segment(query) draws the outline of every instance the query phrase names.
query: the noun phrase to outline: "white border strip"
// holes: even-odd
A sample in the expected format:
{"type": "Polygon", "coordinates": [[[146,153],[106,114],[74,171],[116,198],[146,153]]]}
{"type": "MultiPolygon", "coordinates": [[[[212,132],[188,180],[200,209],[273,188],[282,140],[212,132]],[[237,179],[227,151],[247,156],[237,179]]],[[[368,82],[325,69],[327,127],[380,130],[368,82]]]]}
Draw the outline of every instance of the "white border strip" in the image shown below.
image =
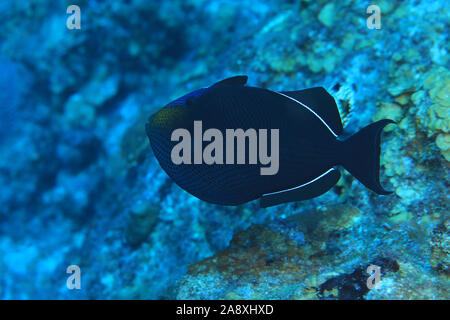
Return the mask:
{"type": "Polygon", "coordinates": [[[263,197],[265,196],[277,194],[285,192],[290,191],[301,188],[314,182],[331,172],[332,171],[337,169],[333,168],[332,168],[327,171],[314,179],[306,183],[299,186],[284,190],[270,193],[264,194],[261,196],[263,197]]]}
{"type": "Polygon", "coordinates": [[[279,92],[275,92],[277,93],[288,98],[301,105],[307,109],[315,115],[328,129],[335,137],[339,137],[338,136],[328,125],[318,114],[309,107],[301,102],[289,96],[279,92]]]}

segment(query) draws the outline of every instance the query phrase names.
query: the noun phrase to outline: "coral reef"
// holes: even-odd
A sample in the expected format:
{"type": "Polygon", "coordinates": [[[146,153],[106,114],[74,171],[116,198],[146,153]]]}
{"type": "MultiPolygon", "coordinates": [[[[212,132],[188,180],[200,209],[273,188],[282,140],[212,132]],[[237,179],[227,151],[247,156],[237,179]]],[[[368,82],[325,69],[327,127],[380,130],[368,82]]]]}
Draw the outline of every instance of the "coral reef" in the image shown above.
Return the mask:
{"type": "Polygon", "coordinates": [[[318,287],[318,294],[320,298],[330,300],[330,299],[349,300],[358,300],[363,299],[366,294],[371,290],[367,285],[367,268],[371,265],[379,267],[384,272],[380,273],[380,278],[385,276],[389,272],[396,272],[400,269],[398,263],[394,260],[382,257],[378,257],[368,265],[364,267],[358,267],[350,274],[342,274],[333,278],[329,279],[318,287]],[[327,295],[326,292],[330,292],[327,295]]]}
{"type": "Polygon", "coordinates": [[[448,31],[450,5],[449,1],[380,1],[381,30],[366,28],[366,4],[360,1],[254,0],[249,1],[195,0],[152,1],[134,0],[101,1],[78,0],[82,16],[81,30],[66,29],[67,0],[0,1],[0,154],[0,253],[0,297],[4,299],[54,298],[65,299],[198,299],[449,299],[449,222],[450,202],[448,197],[450,153],[450,69],[448,31]],[[330,192],[311,200],[262,209],[254,202],[236,207],[224,207],[204,203],[181,190],[161,170],[148,145],[144,124],[153,112],[175,98],[234,74],[249,74],[249,84],[277,90],[294,90],[321,85],[335,96],[349,135],[375,120],[388,117],[398,123],[387,127],[381,138],[381,183],[394,194],[382,197],[371,192],[344,171],[340,181],[330,192]],[[383,267],[380,285],[369,291],[362,285],[367,277],[365,267],[373,262],[383,267]],[[74,263],[82,269],[82,290],[68,290],[66,268],[74,263]]]}
{"type": "Polygon", "coordinates": [[[433,231],[431,242],[431,258],[430,263],[433,268],[439,272],[446,274],[448,276],[450,272],[450,258],[449,225],[450,222],[447,219],[445,222],[438,225],[433,231]]]}
{"type": "Polygon", "coordinates": [[[126,240],[128,244],[135,247],[138,246],[145,241],[147,237],[151,234],[157,221],[159,210],[157,206],[147,202],[140,201],[134,205],[131,209],[129,220],[127,224],[125,236],[126,240]]]}
{"type": "MultiPolygon", "coordinates": [[[[255,225],[242,232],[235,234],[229,246],[214,256],[191,266],[180,287],[177,298],[183,299],[353,299],[428,298],[432,299],[446,295],[447,290],[446,281],[434,280],[434,275],[422,275],[417,269],[411,272],[409,262],[397,261],[398,252],[394,252],[390,247],[389,237],[380,235],[386,232],[385,227],[370,231],[365,227],[374,221],[369,217],[364,217],[359,210],[351,206],[339,205],[334,207],[295,214],[283,221],[281,225],[289,225],[289,229],[302,234],[303,242],[295,242],[284,236],[277,227],[281,222],[274,222],[262,225],[255,225]],[[381,283],[370,291],[366,285],[369,275],[366,271],[368,265],[375,265],[381,267],[381,283]],[[422,288],[414,290],[408,281],[422,284],[422,288]],[[353,245],[354,241],[358,241],[358,248],[353,245]]],[[[423,270],[425,262],[414,261],[412,265],[423,270]]],[[[443,251],[436,260],[442,262],[443,251]]],[[[408,239],[402,243],[407,245],[408,239]]]]}

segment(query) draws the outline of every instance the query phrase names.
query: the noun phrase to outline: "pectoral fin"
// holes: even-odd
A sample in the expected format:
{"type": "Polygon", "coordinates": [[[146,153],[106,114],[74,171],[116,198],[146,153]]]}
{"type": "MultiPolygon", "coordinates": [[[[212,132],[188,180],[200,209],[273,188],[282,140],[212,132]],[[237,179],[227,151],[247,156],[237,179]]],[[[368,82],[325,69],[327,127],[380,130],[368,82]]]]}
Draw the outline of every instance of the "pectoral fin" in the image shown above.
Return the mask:
{"type": "Polygon", "coordinates": [[[327,171],[321,175],[314,179],[300,186],[276,192],[265,194],[264,193],[260,199],[260,206],[264,208],[284,203],[296,201],[307,200],[318,196],[326,192],[334,186],[338,181],[340,177],[340,170],[332,168],[327,171]]]}

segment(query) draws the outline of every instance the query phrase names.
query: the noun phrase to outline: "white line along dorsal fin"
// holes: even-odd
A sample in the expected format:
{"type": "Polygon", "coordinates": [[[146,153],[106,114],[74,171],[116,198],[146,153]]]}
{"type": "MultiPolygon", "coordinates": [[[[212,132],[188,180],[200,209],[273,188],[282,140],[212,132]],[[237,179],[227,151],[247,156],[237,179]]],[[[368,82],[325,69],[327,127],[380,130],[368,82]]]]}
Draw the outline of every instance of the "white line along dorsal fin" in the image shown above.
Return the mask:
{"type": "Polygon", "coordinates": [[[323,118],[319,116],[316,112],[309,107],[303,103],[287,95],[280,92],[275,92],[299,104],[308,110],[316,116],[327,128],[333,135],[333,136],[337,138],[338,136],[323,119],[323,118]]]}
{"type": "Polygon", "coordinates": [[[294,190],[299,189],[306,186],[311,184],[320,179],[329,173],[334,170],[336,170],[335,168],[331,168],[319,176],[299,186],[271,193],[263,194],[263,196],[266,196],[278,194],[294,190]]]}

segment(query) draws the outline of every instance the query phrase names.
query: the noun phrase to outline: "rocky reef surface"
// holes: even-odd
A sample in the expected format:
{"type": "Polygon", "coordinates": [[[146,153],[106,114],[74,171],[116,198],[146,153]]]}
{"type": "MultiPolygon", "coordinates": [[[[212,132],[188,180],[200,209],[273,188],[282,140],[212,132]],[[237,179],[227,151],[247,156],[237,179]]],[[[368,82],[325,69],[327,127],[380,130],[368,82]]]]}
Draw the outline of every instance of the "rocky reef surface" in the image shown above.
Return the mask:
{"type": "Polygon", "coordinates": [[[354,0],[333,1],[187,0],[155,1],[133,0],[101,1],[77,0],[82,16],[81,29],[66,29],[66,8],[74,1],[22,1],[3,0],[0,4],[0,184],[0,297],[4,299],[52,298],[69,299],[449,299],[450,260],[449,255],[450,75],[449,46],[450,3],[446,1],[377,1],[381,11],[381,29],[369,29],[366,25],[368,3],[354,0]],[[168,102],[188,92],[235,74],[249,74],[249,84],[277,90],[295,90],[315,86],[325,86],[336,98],[348,130],[354,132],[373,121],[389,117],[399,124],[386,128],[381,140],[381,183],[395,193],[382,197],[374,194],[345,172],[335,188],[315,199],[262,209],[255,202],[236,207],[223,207],[202,202],[177,187],[160,168],[149,147],[144,128],[147,117],[168,102]],[[67,266],[78,265],[81,270],[81,290],[67,290],[67,266]],[[381,266],[381,282],[372,290],[366,289],[367,265],[381,266]]]}

